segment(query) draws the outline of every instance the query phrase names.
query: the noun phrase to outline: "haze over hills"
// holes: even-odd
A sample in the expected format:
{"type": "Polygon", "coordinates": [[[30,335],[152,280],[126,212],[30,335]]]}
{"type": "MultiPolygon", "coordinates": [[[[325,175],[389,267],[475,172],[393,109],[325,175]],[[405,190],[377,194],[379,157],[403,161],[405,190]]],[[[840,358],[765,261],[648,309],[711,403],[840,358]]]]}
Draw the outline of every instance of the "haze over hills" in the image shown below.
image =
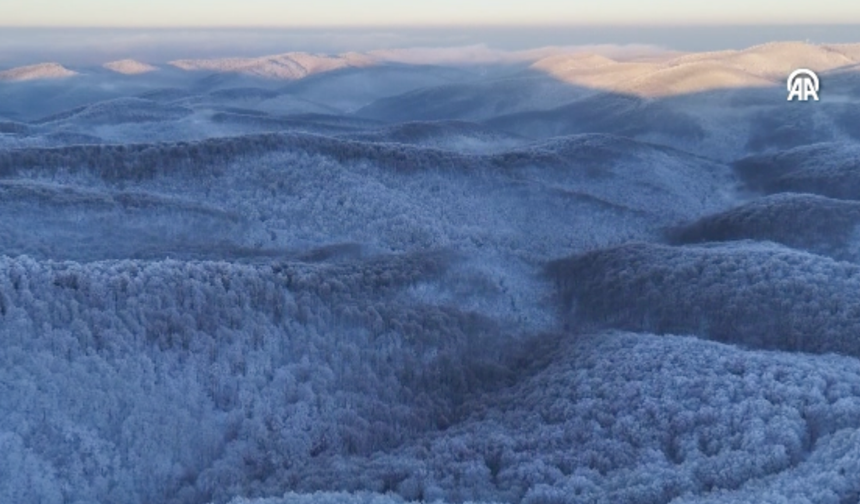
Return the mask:
{"type": "MultiPolygon", "coordinates": [[[[313,54],[296,52],[249,58],[182,59],[167,62],[171,67],[185,71],[235,74],[278,80],[294,81],[317,75],[342,70],[389,66],[393,64],[466,66],[479,64],[515,68],[522,63],[537,72],[547,74],[560,83],[599,91],[630,94],[646,97],[667,97],[715,90],[774,86],[780,84],[791,70],[805,66],[820,73],[850,68],[860,64],[858,44],[815,45],[799,42],[781,42],[760,45],[741,50],[688,53],[633,46],[617,48],[595,46],[595,52],[585,52],[580,48],[550,47],[526,51],[497,51],[482,46],[449,49],[419,48],[346,53],[338,55],[313,54]]],[[[65,77],[77,74],[54,62],[10,69],[0,73],[0,78],[7,80],[34,79],[65,77]]],[[[104,63],[105,68],[127,75],[147,74],[158,67],[129,59],[104,63]]],[[[545,90],[529,90],[536,96],[546,94],[545,90]]]]}
{"type": "Polygon", "coordinates": [[[641,46],[504,50],[484,46],[371,50],[333,55],[284,51],[261,57],[120,60],[86,66],[36,65],[5,70],[0,94],[0,502],[228,504],[464,502],[497,503],[856,502],[860,418],[860,46],[779,42],[732,51],[684,53],[641,46]],[[787,102],[785,78],[796,66],[816,69],[822,78],[821,101],[787,102]]]}
{"type": "Polygon", "coordinates": [[[472,46],[443,48],[438,47],[395,49],[384,49],[369,51],[367,54],[383,62],[390,62],[423,65],[431,64],[438,65],[473,65],[529,63],[557,55],[585,54],[606,56],[620,60],[639,59],[673,54],[677,52],[653,46],[637,44],[630,44],[622,46],[612,45],[570,46],[550,46],[524,50],[505,50],[493,49],[484,44],[480,44],[472,46]]]}

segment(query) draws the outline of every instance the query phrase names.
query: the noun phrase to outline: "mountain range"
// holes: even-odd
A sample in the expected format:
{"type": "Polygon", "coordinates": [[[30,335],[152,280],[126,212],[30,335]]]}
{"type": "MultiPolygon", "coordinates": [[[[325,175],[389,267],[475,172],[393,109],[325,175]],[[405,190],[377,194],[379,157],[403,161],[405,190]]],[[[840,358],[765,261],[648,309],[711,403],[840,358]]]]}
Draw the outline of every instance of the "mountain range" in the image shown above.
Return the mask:
{"type": "Polygon", "coordinates": [[[160,61],[117,60],[86,67],[49,63],[0,71],[0,472],[0,502],[227,504],[384,503],[668,503],[857,502],[860,489],[860,170],[860,46],[777,42],[740,50],[692,53],[637,47],[506,51],[479,46],[160,61]],[[822,81],[820,101],[787,101],[786,77],[797,67],[816,70],[822,81]]]}

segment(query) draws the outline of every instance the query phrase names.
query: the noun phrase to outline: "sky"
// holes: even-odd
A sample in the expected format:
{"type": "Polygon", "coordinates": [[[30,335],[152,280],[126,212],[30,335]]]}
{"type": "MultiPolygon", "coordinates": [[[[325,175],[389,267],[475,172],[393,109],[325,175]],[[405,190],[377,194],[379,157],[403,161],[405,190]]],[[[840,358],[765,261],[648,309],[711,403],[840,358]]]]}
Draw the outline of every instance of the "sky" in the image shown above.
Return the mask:
{"type": "Polygon", "coordinates": [[[417,2],[412,0],[63,0],[1,0],[0,5],[0,27],[260,27],[379,26],[595,24],[769,24],[860,23],[860,11],[855,0],[817,0],[811,2],[776,0],[723,0],[719,1],[663,0],[439,0],[417,2]]]}

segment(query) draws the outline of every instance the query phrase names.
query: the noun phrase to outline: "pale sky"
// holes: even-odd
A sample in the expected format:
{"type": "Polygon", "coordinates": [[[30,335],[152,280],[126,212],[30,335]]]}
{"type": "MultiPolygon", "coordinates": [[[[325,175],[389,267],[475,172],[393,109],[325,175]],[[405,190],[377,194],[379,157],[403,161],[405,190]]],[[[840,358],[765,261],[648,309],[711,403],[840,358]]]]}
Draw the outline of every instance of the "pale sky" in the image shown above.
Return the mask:
{"type": "Polygon", "coordinates": [[[0,26],[170,27],[239,26],[358,26],[548,24],[770,24],[860,23],[860,7],[857,0],[670,0],[431,0],[422,1],[414,0],[0,0],[0,26]]]}

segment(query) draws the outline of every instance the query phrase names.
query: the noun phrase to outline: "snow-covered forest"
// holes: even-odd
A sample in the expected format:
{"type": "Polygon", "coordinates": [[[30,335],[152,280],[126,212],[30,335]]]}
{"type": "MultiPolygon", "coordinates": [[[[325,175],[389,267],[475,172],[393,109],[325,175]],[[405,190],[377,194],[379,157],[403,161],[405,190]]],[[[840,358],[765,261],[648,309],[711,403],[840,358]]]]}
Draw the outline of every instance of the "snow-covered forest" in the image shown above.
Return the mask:
{"type": "Polygon", "coordinates": [[[409,502],[537,504],[578,503],[850,503],[860,498],[860,104],[857,46],[763,45],[742,51],[625,58],[562,53],[483,66],[406,64],[372,53],[324,57],[302,55],[160,62],[116,61],[101,67],[31,66],[0,71],[0,502],[55,504],[403,504],[409,502]],[[780,69],[797,62],[798,54],[821,67],[829,88],[819,104],[786,102],[780,69]],[[663,92],[659,79],[683,71],[700,76],[663,92]]]}

